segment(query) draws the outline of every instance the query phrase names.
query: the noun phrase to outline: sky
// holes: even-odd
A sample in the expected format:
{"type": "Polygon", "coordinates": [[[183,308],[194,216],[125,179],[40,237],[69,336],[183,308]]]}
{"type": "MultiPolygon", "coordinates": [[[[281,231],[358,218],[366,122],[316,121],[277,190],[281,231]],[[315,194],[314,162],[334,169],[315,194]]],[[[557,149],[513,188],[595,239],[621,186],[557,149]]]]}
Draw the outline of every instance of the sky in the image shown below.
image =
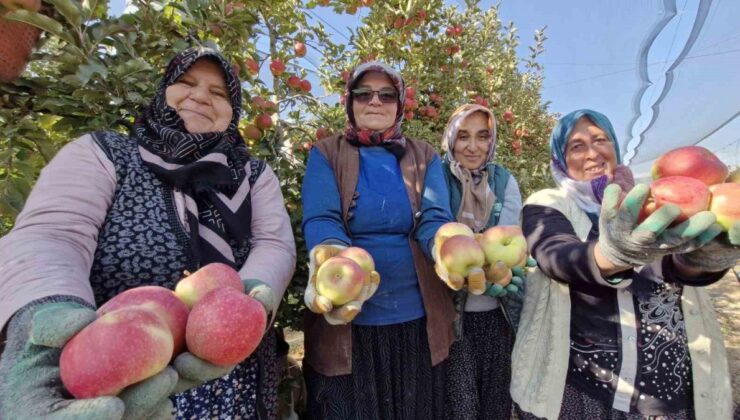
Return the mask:
{"type": "MultiPolygon", "coordinates": [[[[542,96],[549,104],[550,111],[562,114],[581,108],[590,108],[606,114],[613,123],[624,159],[639,177],[644,176],[655,158],[665,151],[682,145],[699,144],[715,152],[729,167],[740,166],[740,62],[740,2],[727,0],[622,0],[615,2],[584,0],[482,0],[479,4],[484,9],[500,2],[499,15],[503,22],[513,21],[520,38],[519,56],[526,56],[535,31],[546,26],[545,52],[538,59],[544,66],[545,81],[542,96]]],[[[350,28],[355,28],[369,11],[361,8],[356,16],[336,15],[329,7],[317,7],[308,19],[320,19],[335,42],[347,42],[350,28]]],[[[310,49],[304,66],[309,69],[321,62],[321,54],[310,49]]],[[[125,0],[112,0],[111,14],[121,13],[125,6],[125,0]]],[[[309,74],[316,95],[322,95],[319,80],[309,74]]],[[[464,0],[446,0],[446,4],[464,8],[464,0]]],[[[268,47],[257,45],[262,51],[268,47]]]]}

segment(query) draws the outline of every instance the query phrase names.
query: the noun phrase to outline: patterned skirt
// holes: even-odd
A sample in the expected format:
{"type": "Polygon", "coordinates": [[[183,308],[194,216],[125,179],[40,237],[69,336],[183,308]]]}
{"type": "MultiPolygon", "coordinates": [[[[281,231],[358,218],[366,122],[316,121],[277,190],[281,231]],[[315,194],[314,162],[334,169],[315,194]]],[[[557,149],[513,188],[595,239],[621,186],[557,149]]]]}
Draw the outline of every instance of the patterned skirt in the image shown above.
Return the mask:
{"type": "MultiPolygon", "coordinates": [[[[562,404],[559,417],[560,420],[580,420],[587,419],[620,420],[695,420],[693,408],[685,409],[669,415],[648,416],[637,413],[627,413],[612,409],[611,407],[566,383],[562,404]]],[[[522,411],[517,404],[514,404],[517,418],[521,420],[539,420],[540,418],[529,413],[522,411]]]]}
{"type": "Polygon", "coordinates": [[[511,414],[512,403],[509,391],[511,376],[511,351],[513,343],[513,335],[502,309],[500,308],[484,312],[464,312],[463,337],[452,345],[447,363],[447,386],[446,403],[448,419],[508,419],[511,414]]]}
{"type": "Polygon", "coordinates": [[[237,366],[227,375],[172,397],[176,409],[176,418],[184,420],[217,419],[277,419],[277,391],[281,366],[276,348],[276,331],[271,328],[265,335],[257,350],[248,358],[237,366]]]}
{"type": "Polygon", "coordinates": [[[426,329],[426,318],[385,326],[352,326],[352,374],[329,377],[319,374],[304,363],[304,369],[308,395],[307,414],[308,419],[359,419],[444,419],[445,361],[432,368],[426,329]]]}

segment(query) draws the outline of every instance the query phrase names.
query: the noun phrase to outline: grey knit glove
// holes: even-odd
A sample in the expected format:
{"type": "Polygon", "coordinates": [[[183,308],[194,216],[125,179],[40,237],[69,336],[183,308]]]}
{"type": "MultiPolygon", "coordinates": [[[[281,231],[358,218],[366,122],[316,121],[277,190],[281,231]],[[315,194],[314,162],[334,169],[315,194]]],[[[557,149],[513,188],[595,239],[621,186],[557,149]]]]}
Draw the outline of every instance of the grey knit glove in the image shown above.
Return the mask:
{"type": "MultiPolygon", "coordinates": [[[[731,268],[737,264],[740,259],[740,222],[736,222],[727,233],[720,234],[703,246],[691,252],[680,254],[673,256],[681,263],[705,272],[719,272],[731,268]]],[[[718,231],[719,227],[715,224],[712,231],[718,231]]]]}
{"type": "Polygon", "coordinates": [[[709,211],[700,212],[673,228],[666,229],[681,213],[676,205],[664,205],[637,226],[638,215],[650,191],[647,184],[637,184],[619,204],[621,189],[617,184],[611,184],[605,189],[599,222],[599,246],[604,257],[617,266],[632,267],[644,265],[670,254],[691,252],[707,242],[719,233],[712,227],[717,217],[709,211]]]}

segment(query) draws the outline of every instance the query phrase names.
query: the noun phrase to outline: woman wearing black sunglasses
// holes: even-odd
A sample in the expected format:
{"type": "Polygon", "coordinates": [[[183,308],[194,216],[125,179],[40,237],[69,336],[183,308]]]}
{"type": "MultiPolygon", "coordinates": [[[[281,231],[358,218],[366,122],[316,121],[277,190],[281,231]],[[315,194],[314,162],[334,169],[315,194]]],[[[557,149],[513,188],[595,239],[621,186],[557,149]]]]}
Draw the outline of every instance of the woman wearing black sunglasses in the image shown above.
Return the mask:
{"type": "Polygon", "coordinates": [[[357,66],[347,85],[346,108],[348,123],[345,133],[319,141],[310,153],[303,185],[303,231],[310,254],[309,281],[305,297],[307,308],[305,323],[305,372],[308,391],[308,418],[406,419],[443,417],[444,401],[444,365],[453,337],[452,325],[454,314],[450,292],[435,275],[431,259],[433,237],[438,227],[452,219],[440,158],[430,145],[404,136],[401,128],[405,90],[403,80],[396,71],[381,63],[373,62],[357,66]],[[367,285],[358,300],[334,307],[317,292],[312,278],[320,261],[348,246],[362,247],[372,255],[381,282],[367,285]]]}

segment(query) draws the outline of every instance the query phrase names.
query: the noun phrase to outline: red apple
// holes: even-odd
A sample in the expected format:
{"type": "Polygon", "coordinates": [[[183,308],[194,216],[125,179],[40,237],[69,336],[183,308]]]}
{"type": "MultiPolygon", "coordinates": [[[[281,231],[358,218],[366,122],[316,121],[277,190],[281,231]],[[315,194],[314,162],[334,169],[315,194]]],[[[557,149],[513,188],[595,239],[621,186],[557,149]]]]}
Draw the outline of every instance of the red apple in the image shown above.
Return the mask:
{"type": "Polygon", "coordinates": [[[414,113],[411,111],[406,111],[404,115],[404,118],[407,120],[412,120],[414,116],[414,113]]]}
{"type": "Polygon", "coordinates": [[[294,75],[292,75],[287,79],[286,84],[289,86],[294,89],[300,89],[301,87],[301,80],[298,76],[294,75]]]}
{"type": "Polygon", "coordinates": [[[273,122],[271,116],[268,114],[259,114],[255,119],[255,124],[259,129],[264,130],[272,126],[273,122]]]}
{"type": "Polygon", "coordinates": [[[684,176],[698,179],[707,185],[712,185],[718,183],[722,183],[726,178],[728,174],[728,168],[715,155],[705,148],[698,146],[688,146],[672,150],[660,156],[654,163],[651,169],[653,179],[663,178],[673,176],[684,176]]]}
{"type": "Polygon", "coordinates": [[[717,223],[721,225],[724,231],[728,231],[734,223],[740,222],[740,183],[730,182],[726,183],[718,184],[709,187],[711,194],[711,200],[709,210],[716,215],[717,223]]]}
{"type": "Polygon", "coordinates": [[[485,258],[483,250],[475,239],[465,235],[456,235],[447,239],[443,242],[439,251],[439,258],[449,274],[457,274],[463,277],[467,277],[473,268],[482,268],[485,263],[485,258]]]}
{"type": "Polygon", "coordinates": [[[437,119],[439,115],[437,110],[436,108],[431,106],[427,106],[426,113],[427,116],[431,118],[436,120],[437,119]]]}
{"type": "Polygon", "coordinates": [[[278,76],[282,75],[285,70],[285,66],[283,62],[279,59],[276,59],[271,62],[269,67],[271,71],[274,76],[278,76]]]}
{"type": "Polygon", "coordinates": [[[404,25],[404,18],[401,16],[397,16],[393,23],[393,28],[395,29],[399,29],[403,27],[404,25]]]}
{"type": "Polygon", "coordinates": [[[502,261],[498,261],[494,264],[490,264],[485,267],[485,272],[486,280],[490,283],[499,285],[505,287],[510,284],[513,277],[512,270],[502,261]]]}
{"type": "Polygon", "coordinates": [[[488,101],[484,98],[478,95],[476,95],[474,99],[474,102],[478,105],[486,107],[490,106],[489,105],[488,101]]]}
{"type": "Polygon", "coordinates": [[[330,258],[321,264],[316,274],[316,289],[319,294],[329,299],[335,305],[342,305],[355,299],[359,294],[363,286],[365,278],[365,274],[360,266],[355,262],[348,258],[335,256],[330,258]]]}
{"type": "Polygon", "coordinates": [[[506,110],[503,114],[503,118],[505,122],[510,123],[514,122],[515,118],[514,112],[510,110],[506,110]]]}
{"type": "Polygon", "coordinates": [[[173,337],[167,325],[153,310],[138,306],[132,306],[118,309],[104,314],[75,335],[64,347],[59,361],[61,380],[67,390],[76,398],[88,398],[117,395],[125,387],[148,378],[162,371],[169,363],[173,355],[173,337]]]}
{"type": "Polygon", "coordinates": [[[413,87],[410,86],[406,88],[406,98],[415,98],[416,91],[417,90],[413,87]]]}
{"type": "Polygon", "coordinates": [[[316,130],[316,139],[317,141],[322,139],[328,137],[329,135],[328,129],[325,127],[321,127],[316,130]]]}
{"type": "Polygon", "coordinates": [[[364,6],[369,7],[373,5],[374,4],[374,0],[361,0],[361,4],[364,6]]]}
{"type": "Polygon", "coordinates": [[[300,57],[304,57],[306,54],[306,47],[304,43],[299,41],[297,41],[294,45],[294,51],[296,56],[300,57]]]}
{"type": "Polygon", "coordinates": [[[244,65],[248,70],[250,74],[254,75],[258,74],[259,70],[260,67],[258,62],[250,58],[251,59],[247,59],[244,61],[244,65]]]}
{"type": "Polygon", "coordinates": [[[373,259],[369,252],[361,248],[357,247],[348,247],[339,252],[337,255],[338,256],[350,259],[360,266],[364,273],[369,275],[373,271],[375,271],[375,264],[373,259]]]}
{"type": "Polygon", "coordinates": [[[638,222],[642,222],[645,218],[661,207],[666,204],[675,204],[680,208],[681,212],[679,216],[674,220],[674,224],[682,222],[697,213],[708,209],[710,201],[710,193],[708,187],[700,180],[693,178],[681,176],[671,176],[669,177],[661,178],[651,183],[650,188],[650,196],[644,205],[638,217],[638,222]]]}
{"type": "Polygon", "coordinates": [[[475,235],[471,228],[462,223],[456,222],[448,222],[439,227],[434,237],[434,245],[437,252],[440,250],[443,242],[452,237],[458,235],[463,235],[471,238],[475,238],[475,235]]]}
{"type": "Polygon", "coordinates": [[[176,296],[172,290],[158,286],[143,286],[127,290],[117,295],[108,301],[97,310],[97,315],[101,316],[109,312],[125,307],[138,306],[150,309],[162,319],[167,325],[173,338],[173,357],[183,352],[185,344],[185,329],[189,312],[187,305],[176,296]]]}
{"type": "Polygon", "coordinates": [[[494,264],[501,260],[508,268],[519,267],[523,267],[526,262],[528,254],[526,240],[520,227],[515,225],[511,226],[506,226],[498,225],[490,228],[483,232],[479,239],[480,244],[486,256],[486,260],[488,264],[494,264]]]}
{"type": "Polygon", "coordinates": [[[228,287],[220,287],[210,292],[193,307],[189,317],[186,332],[186,337],[188,349],[191,353],[218,366],[226,366],[239,363],[251,355],[260,343],[267,324],[267,318],[264,308],[260,302],[243,293],[228,287]]]}
{"type": "Polygon", "coordinates": [[[175,288],[175,293],[191,310],[194,305],[208,293],[218,287],[230,287],[244,294],[244,287],[242,283],[238,272],[228,265],[221,263],[211,263],[190,274],[186,273],[186,276],[178,282],[175,288]]]}
{"type": "Polygon", "coordinates": [[[407,97],[404,101],[404,109],[407,110],[414,110],[418,107],[418,103],[415,99],[407,97]]]}
{"type": "Polygon", "coordinates": [[[309,81],[304,79],[300,81],[300,89],[307,93],[310,92],[312,87],[310,82],[309,81]]]}
{"type": "Polygon", "coordinates": [[[241,129],[241,133],[244,138],[251,140],[259,140],[262,136],[262,131],[253,124],[247,124],[241,129]]]}
{"type": "Polygon", "coordinates": [[[455,36],[455,28],[452,26],[448,26],[445,31],[445,33],[448,37],[452,37],[455,36]]]}
{"type": "Polygon", "coordinates": [[[323,6],[325,6],[329,5],[330,1],[331,0],[321,0],[317,1],[323,6]]]}
{"type": "Polygon", "coordinates": [[[464,30],[463,26],[461,25],[456,25],[454,29],[455,35],[458,36],[462,34],[464,30]]]}

